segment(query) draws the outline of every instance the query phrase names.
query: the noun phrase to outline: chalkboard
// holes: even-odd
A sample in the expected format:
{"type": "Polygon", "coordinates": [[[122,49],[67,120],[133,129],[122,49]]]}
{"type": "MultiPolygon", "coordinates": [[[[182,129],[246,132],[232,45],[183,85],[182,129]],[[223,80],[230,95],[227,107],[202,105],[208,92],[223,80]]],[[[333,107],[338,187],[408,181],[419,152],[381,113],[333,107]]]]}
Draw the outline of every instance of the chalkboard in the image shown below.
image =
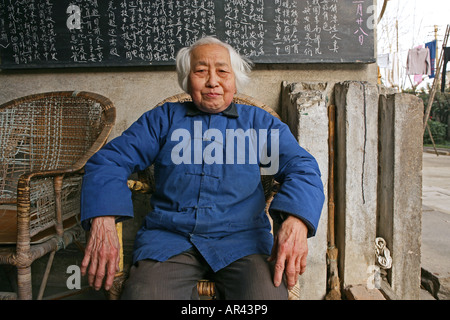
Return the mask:
{"type": "Polygon", "coordinates": [[[373,0],[147,0],[0,0],[0,69],[32,68],[133,66],[154,65],[173,65],[177,51],[182,47],[189,45],[202,36],[213,35],[230,44],[255,63],[374,63],[374,9],[373,0]]]}

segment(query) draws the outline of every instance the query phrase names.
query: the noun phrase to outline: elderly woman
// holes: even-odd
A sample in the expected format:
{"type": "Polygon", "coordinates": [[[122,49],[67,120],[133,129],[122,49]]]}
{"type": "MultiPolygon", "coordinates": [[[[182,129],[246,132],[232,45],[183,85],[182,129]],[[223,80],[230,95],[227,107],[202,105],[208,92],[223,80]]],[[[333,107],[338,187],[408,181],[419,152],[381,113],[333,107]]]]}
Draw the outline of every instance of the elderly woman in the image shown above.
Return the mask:
{"type": "Polygon", "coordinates": [[[299,146],[286,125],[260,108],[232,103],[233,96],[248,80],[250,65],[230,46],[212,37],[207,37],[180,51],[177,56],[177,69],[180,87],[192,96],[192,103],[168,103],[147,112],[119,137],[111,141],[87,162],[82,193],[82,223],[91,231],[81,268],[83,275],[88,271],[89,284],[99,290],[105,277],[105,289],[109,289],[118,266],[119,243],[115,228],[115,221],[133,216],[132,200],[126,182],[131,173],[155,164],[156,190],[151,199],[151,209],[136,236],[132,267],[122,295],[123,299],[181,299],[198,298],[194,289],[198,280],[208,278],[215,281],[218,297],[224,299],[288,299],[287,289],[293,287],[306,268],[307,238],[315,234],[324,199],[319,169],[314,158],[299,146]],[[270,215],[282,226],[273,238],[269,220],[265,213],[265,201],[260,177],[261,167],[268,169],[282,185],[270,206],[270,215]]]}

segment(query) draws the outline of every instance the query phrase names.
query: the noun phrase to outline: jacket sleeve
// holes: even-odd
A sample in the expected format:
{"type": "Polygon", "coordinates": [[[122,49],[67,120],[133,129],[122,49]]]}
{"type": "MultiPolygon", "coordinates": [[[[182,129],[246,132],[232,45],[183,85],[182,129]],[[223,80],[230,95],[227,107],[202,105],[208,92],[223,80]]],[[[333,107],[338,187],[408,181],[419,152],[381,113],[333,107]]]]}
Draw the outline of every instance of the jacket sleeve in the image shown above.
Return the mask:
{"type": "Polygon", "coordinates": [[[165,108],[159,107],[145,113],[120,136],[112,140],[88,160],[85,167],[81,195],[81,221],[84,228],[89,230],[91,219],[100,216],[115,216],[119,221],[133,216],[133,207],[130,190],[127,185],[127,180],[132,173],[144,169],[152,164],[160,149],[161,142],[168,124],[168,119],[165,108]]]}
{"type": "Polygon", "coordinates": [[[301,219],[308,226],[308,238],[315,235],[318,225],[323,205],[325,199],[319,166],[314,157],[299,145],[287,126],[283,123],[276,121],[274,128],[278,128],[279,138],[279,170],[274,176],[275,180],[280,183],[280,187],[278,191],[270,205],[269,212],[275,223],[281,224],[287,214],[293,215],[301,219]]]}

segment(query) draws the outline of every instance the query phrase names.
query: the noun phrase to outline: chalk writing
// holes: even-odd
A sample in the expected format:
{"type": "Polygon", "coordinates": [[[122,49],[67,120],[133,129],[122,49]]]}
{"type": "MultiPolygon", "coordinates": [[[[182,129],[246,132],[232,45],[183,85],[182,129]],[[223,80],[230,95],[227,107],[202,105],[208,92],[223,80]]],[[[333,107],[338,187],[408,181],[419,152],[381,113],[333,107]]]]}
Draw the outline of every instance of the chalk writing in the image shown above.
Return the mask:
{"type": "Polygon", "coordinates": [[[50,3],[35,3],[31,0],[23,0],[21,1],[2,1],[1,5],[2,19],[2,25],[1,40],[4,44],[9,38],[9,43],[1,46],[5,47],[11,46],[13,61],[17,64],[28,64],[37,61],[44,61],[57,60],[57,53],[55,45],[55,39],[54,20],[52,19],[53,5],[50,3]],[[5,31],[6,27],[9,32],[8,36],[5,31]],[[4,20],[6,15],[7,21],[4,20]]]}
{"type": "Polygon", "coordinates": [[[110,54],[118,56],[117,41],[118,36],[123,42],[124,55],[126,60],[139,60],[151,62],[156,61],[171,61],[175,59],[176,50],[175,45],[180,44],[186,46],[191,44],[201,37],[215,34],[214,2],[206,0],[183,1],[167,0],[146,1],[138,0],[134,1],[122,0],[119,5],[119,21],[117,25],[114,4],[110,1],[108,11],[110,32],[109,32],[111,48],[110,54]]]}
{"type": "Polygon", "coordinates": [[[277,55],[284,54],[298,54],[300,42],[298,35],[299,19],[297,7],[297,1],[287,0],[275,0],[274,10],[275,12],[275,19],[274,21],[276,25],[275,35],[273,44],[275,45],[277,55]]]}
{"type": "Polygon", "coordinates": [[[7,22],[6,17],[6,9],[5,0],[0,0],[0,48],[7,48],[9,45],[8,37],[8,33],[6,27],[7,22]]]}
{"type": "Polygon", "coordinates": [[[353,4],[357,5],[356,6],[356,17],[355,21],[357,25],[357,30],[353,33],[358,36],[358,40],[361,46],[362,44],[363,46],[365,37],[368,37],[368,33],[364,30],[364,26],[363,25],[364,21],[363,17],[364,15],[363,11],[364,7],[363,6],[365,1],[364,0],[360,0],[358,1],[353,1],[353,4]]]}
{"type": "Polygon", "coordinates": [[[306,32],[304,40],[305,44],[304,54],[308,56],[321,55],[323,54],[323,50],[327,50],[333,54],[339,53],[340,47],[340,42],[342,39],[339,35],[338,6],[339,0],[306,0],[303,10],[303,15],[304,29],[306,32]],[[323,47],[323,43],[327,43],[327,47],[323,47]]]}
{"type": "Polygon", "coordinates": [[[322,12],[323,20],[323,30],[329,35],[330,39],[329,43],[328,50],[334,53],[338,53],[339,51],[341,39],[338,35],[338,26],[339,28],[338,17],[337,6],[338,0],[332,0],[328,1],[323,1],[323,14],[322,12]]]}
{"type": "Polygon", "coordinates": [[[249,0],[245,1],[229,0],[224,0],[225,24],[225,41],[237,49],[243,56],[252,57],[259,56],[264,54],[265,23],[264,16],[264,0],[249,0]]]}
{"type": "Polygon", "coordinates": [[[174,63],[177,51],[182,47],[188,46],[203,36],[213,35],[230,44],[240,53],[256,63],[351,62],[374,62],[374,38],[373,31],[375,10],[371,0],[102,0],[0,0],[0,68],[29,68],[56,67],[169,65],[174,63]]]}
{"type": "Polygon", "coordinates": [[[79,28],[76,27],[77,23],[76,18],[74,16],[75,22],[71,25],[75,26],[72,28],[68,28],[70,33],[70,40],[71,58],[74,63],[102,62],[104,58],[103,49],[104,51],[103,43],[104,41],[100,27],[100,15],[97,0],[88,1],[80,0],[73,0],[71,6],[74,11],[73,16],[78,11],[72,7],[80,8],[79,28]]]}
{"type": "Polygon", "coordinates": [[[107,26],[108,30],[107,33],[109,48],[109,56],[114,57],[120,57],[118,50],[119,50],[118,43],[117,17],[116,14],[117,7],[112,0],[108,1],[106,18],[107,20],[107,26]]]}

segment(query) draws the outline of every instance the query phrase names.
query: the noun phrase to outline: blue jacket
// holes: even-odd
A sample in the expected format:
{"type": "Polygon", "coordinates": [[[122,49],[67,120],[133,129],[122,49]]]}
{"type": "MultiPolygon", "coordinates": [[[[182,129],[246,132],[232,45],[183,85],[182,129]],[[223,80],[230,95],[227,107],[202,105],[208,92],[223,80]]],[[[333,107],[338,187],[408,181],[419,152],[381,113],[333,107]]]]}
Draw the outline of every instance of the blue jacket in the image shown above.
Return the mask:
{"type": "Polygon", "coordinates": [[[86,165],[82,191],[82,224],[88,229],[90,219],[98,216],[113,215],[121,219],[134,216],[131,193],[127,186],[127,180],[132,173],[155,164],[156,191],[151,197],[151,209],[136,236],[133,260],[151,259],[163,261],[195,246],[215,272],[240,258],[252,254],[270,254],[273,243],[270,223],[265,211],[265,201],[260,172],[262,167],[282,185],[271,203],[269,211],[273,219],[278,223],[282,222],[283,213],[295,215],[307,224],[309,237],[315,235],[324,200],[323,187],[317,162],[307,151],[300,147],[286,125],[279,120],[260,108],[232,103],[223,113],[209,114],[199,111],[193,103],[167,103],[145,113],[120,136],[111,141],[91,158],[86,165]]]}

